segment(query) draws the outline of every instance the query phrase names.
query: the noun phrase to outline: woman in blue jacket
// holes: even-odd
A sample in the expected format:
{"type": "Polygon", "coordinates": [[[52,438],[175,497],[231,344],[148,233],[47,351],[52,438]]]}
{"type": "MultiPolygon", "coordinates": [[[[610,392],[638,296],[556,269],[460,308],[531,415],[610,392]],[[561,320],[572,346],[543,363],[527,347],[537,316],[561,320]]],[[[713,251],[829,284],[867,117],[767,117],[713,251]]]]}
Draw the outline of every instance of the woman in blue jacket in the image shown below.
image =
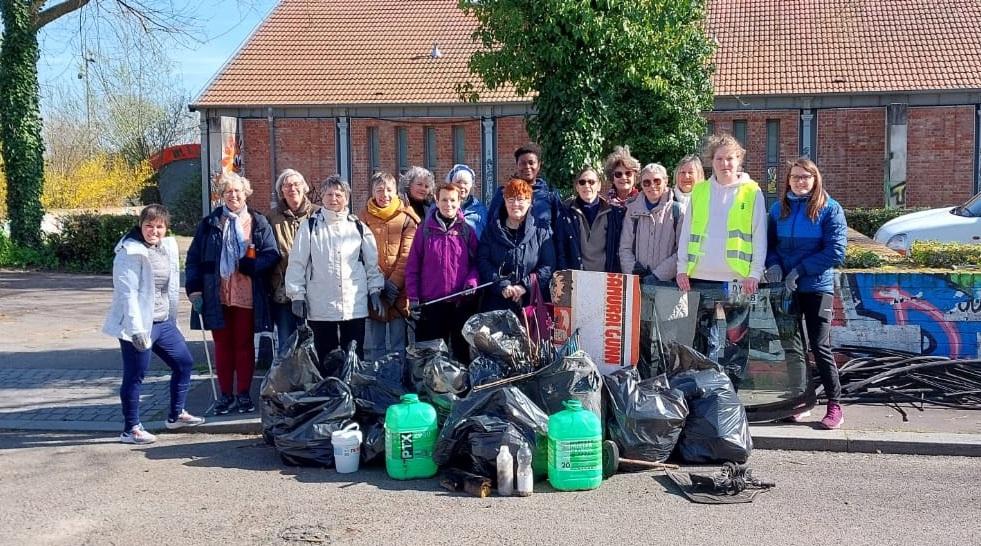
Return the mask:
{"type": "Polygon", "coordinates": [[[502,193],[505,205],[495,217],[491,218],[478,246],[477,264],[481,282],[492,282],[496,284],[485,290],[482,311],[509,309],[520,316],[521,309],[530,303],[530,292],[533,275],[543,296],[548,300],[548,288],[555,262],[555,253],[549,228],[537,224],[529,212],[532,206],[533,192],[532,187],[527,181],[515,178],[505,185],[502,193]]]}
{"type": "Polygon", "coordinates": [[[193,307],[201,316],[203,328],[213,331],[217,377],[222,396],[215,406],[215,414],[226,414],[234,408],[243,414],[255,411],[250,392],[255,365],[254,350],[254,332],[273,332],[269,301],[270,272],[281,259],[272,229],[266,217],[246,207],[246,200],[253,192],[248,180],[234,173],[226,173],[221,176],[221,194],[225,205],[216,209],[199,223],[187,254],[185,270],[185,288],[193,307]]]}
{"type": "MultiPolygon", "coordinates": [[[[802,337],[805,333],[816,362],[828,401],[826,414],[819,424],[825,429],[838,429],[844,420],[839,400],[841,391],[838,373],[831,349],[830,336],[833,302],[834,268],[844,263],[847,234],[847,225],[842,207],[824,191],[821,174],[814,162],[800,157],[792,163],[786,180],[782,199],[771,207],[768,220],[768,249],[766,277],[767,282],[783,280],[788,291],[793,292],[806,326],[795,341],[793,350],[800,352],[796,356],[802,363],[804,358],[802,337]]],[[[809,412],[796,415],[792,420],[799,421],[808,416],[809,412]]]]}

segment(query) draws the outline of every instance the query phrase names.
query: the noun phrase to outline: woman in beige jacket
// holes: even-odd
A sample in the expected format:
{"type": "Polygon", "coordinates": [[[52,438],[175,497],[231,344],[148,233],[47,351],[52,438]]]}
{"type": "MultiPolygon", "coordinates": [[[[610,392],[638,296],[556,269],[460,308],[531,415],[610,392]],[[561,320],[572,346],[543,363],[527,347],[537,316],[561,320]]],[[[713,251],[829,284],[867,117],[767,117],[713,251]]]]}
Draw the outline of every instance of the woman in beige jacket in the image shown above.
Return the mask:
{"type": "Polygon", "coordinates": [[[652,162],[641,169],[640,175],[642,194],[627,204],[626,215],[620,241],[620,256],[622,271],[645,277],[652,275],[659,281],[669,281],[675,278],[677,271],[678,232],[684,211],[674,199],[673,194],[667,187],[668,173],[662,165],[652,162]]]}

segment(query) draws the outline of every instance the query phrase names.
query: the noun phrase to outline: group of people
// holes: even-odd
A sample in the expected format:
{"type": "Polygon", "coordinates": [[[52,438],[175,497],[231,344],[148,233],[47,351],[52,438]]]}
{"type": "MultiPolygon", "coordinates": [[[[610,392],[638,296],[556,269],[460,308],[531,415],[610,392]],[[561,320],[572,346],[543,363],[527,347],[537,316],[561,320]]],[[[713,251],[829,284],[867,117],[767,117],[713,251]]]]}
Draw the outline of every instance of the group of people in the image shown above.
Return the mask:
{"type": "MultiPolygon", "coordinates": [[[[681,290],[716,289],[735,280],[747,296],[756,292],[760,282],[782,282],[796,294],[806,327],[792,349],[803,362],[805,346],[812,348],[829,402],[822,426],[835,429],[843,423],[837,374],[829,343],[833,268],[843,263],[846,231],[843,208],[826,194],[818,166],[804,157],[792,162],[778,202],[767,213],[761,188],[741,169],[746,152],[733,136],[722,134],[709,138],[703,154],[711,163],[712,175],[706,179],[699,156],[685,156],[675,168],[673,188],[666,167],[655,162],[642,166],[626,147],[617,147],[600,169],[586,165],[574,176],[574,195],[563,201],[541,176],[541,152],[532,143],[515,150],[515,174],[497,189],[487,207],[472,192],[476,177],[469,165],[455,165],[438,185],[432,172],[414,166],[397,179],[388,172],[374,172],[369,181],[370,196],[362,211],[350,213],[351,186],[335,174],[321,184],[321,203],[309,201],[310,186],[301,173],[287,168],[275,181],[276,205],[268,217],[246,206],[253,189],[247,179],[231,172],[220,177],[222,205],[200,221],[186,258],[184,287],[203,328],[213,331],[220,397],[214,413],[255,411],[249,394],[254,370],[254,333],[276,331],[280,350],[285,350],[300,320],[310,325],[318,358],[355,341],[359,357],[374,360],[414,342],[444,339],[457,360],[468,361],[470,351],[461,334],[463,322],[477,311],[509,309],[517,313],[536,299],[547,298],[552,271],[570,269],[636,274],[652,282],[673,283],[681,290]]],[[[114,301],[104,330],[120,340],[125,370],[121,395],[125,422],[121,442],[146,443],[155,439],[138,421],[139,388],[152,350],[174,369],[168,429],[203,423],[183,409],[190,373],[190,355],[175,322],[178,273],[176,244],[164,234],[170,217],[160,204],[145,207],[138,226],[119,243],[114,269],[114,301]]],[[[708,343],[726,345],[716,334],[708,343]]],[[[739,373],[728,370],[738,388],[739,373]]]]}

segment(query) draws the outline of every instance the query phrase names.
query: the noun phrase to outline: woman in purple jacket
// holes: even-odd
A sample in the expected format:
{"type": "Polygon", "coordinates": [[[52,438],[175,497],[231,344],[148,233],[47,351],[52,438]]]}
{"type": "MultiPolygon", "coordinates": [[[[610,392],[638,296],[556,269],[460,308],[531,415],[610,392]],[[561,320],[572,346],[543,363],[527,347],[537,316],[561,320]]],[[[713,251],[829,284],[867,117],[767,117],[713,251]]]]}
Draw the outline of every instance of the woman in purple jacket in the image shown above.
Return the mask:
{"type": "Polygon", "coordinates": [[[453,357],[462,363],[469,363],[469,347],[461,333],[463,325],[475,308],[471,294],[436,303],[420,308],[420,304],[476,287],[478,279],[476,256],[478,242],[474,229],[465,222],[460,206],[461,187],[453,183],[443,183],[436,191],[436,208],[429,212],[417,231],[409,253],[405,274],[405,288],[415,322],[415,341],[425,341],[443,338],[449,344],[453,357]]]}

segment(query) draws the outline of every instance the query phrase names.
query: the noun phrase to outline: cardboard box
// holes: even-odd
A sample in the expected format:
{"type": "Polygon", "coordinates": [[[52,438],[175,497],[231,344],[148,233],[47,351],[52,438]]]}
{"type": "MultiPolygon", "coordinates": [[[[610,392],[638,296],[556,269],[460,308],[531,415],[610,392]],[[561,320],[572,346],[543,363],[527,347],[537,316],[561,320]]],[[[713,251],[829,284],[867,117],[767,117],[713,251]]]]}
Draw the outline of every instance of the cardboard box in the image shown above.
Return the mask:
{"type": "Polygon", "coordinates": [[[553,342],[558,345],[564,344],[575,331],[579,328],[580,348],[588,353],[603,374],[607,374],[626,366],[636,366],[639,359],[639,341],[641,305],[640,278],[632,275],[572,270],[565,270],[554,273],[551,283],[551,291],[554,308],[554,325],[553,342]]]}

